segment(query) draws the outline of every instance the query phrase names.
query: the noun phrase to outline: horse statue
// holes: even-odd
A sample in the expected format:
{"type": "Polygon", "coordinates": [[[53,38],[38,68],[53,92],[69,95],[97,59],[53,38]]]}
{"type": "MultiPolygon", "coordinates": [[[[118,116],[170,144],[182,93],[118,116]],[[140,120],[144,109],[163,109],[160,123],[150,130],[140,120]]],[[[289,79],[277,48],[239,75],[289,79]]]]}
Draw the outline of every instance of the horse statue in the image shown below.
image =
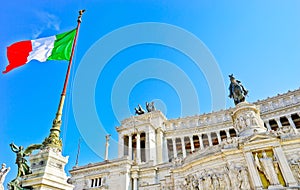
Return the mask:
{"type": "Polygon", "coordinates": [[[144,114],[145,112],[139,103],[137,108],[135,108],[135,114],[140,115],[144,114]]]}
{"type": "Polygon", "coordinates": [[[229,98],[233,98],[235,105],[236,105],[241,102],[244,102],[246,97],[248,93],[248,90],[246,90],[239,80],[236,80],[232,73],[229,77],[231,82],[229,88],[229,93],[230,91],[229,98]]]}
{"type": "Polygon", "coordinates": [[[148,112],[151,112],[156,110],[155,105],[154,107],[154,102],[149,102],[151,103],[147,102],[146,103],[146,108],[148,112]]]}

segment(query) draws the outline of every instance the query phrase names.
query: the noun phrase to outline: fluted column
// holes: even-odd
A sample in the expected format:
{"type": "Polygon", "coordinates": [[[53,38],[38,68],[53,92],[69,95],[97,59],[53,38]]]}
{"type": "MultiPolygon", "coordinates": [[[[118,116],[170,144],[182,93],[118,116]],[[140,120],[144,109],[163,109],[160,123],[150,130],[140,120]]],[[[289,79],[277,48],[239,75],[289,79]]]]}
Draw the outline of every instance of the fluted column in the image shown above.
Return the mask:
{"type": "Polygon", "coordinates": [[[211,137],[211,133],[207,133],[208,138],[209,146],[213,146],[211,137]]]}
{"type": "Polygon", "coordinates": [[[218,144],[221,144],[222,140],[221,139],[220,132],[218,131],[215,133],[217,134],[218,144]]]}
{"type": "Polygon", "coordinates": [[[270,124],[269,125],[269,120],[267,120],[263,122],[265,123],[268,130],[272,130],[270,124]]]}
{"type": "Polygon", "coordinates": [[[169,158],[168,157],[168,150],[169,152],[167,145],[167,138],[166,137],[162,138],[164,139],[163,144],[164,148],[163,146],[163,153],[164,157],[163,158],[164,162],[168,162],[169,158]]]}
{"type": "Polygon", "coordinates": [[[174,158],[177,158],[177,154],[176,143],[175,138],[172,138],[173,150],[174,158]]]}
{"type": "Polygon", "coordinates": [[[194,147],[193,137],[191,136],[189,136],[191,147],[191,152],[194,152],[195,148],[194,147]]]}
{"type": "Polygon", "coordinates": [[[200,135],[198,135],[200,147],[200,149],[203,149],[204,148],[203,141],[201,133],[200,135]]]}
{"type": "Polygon", "coordinates": [[[231,138],[230,137],[229,129],[225,129],[226,134],[227,138],[231,138]]]}
{"type": "Polygon", "coordinates": [[[298,132],[294,123],[291,117],[291,115],[288,115],[286,116],[290,124],[296,133],[298,133],[298,132]]]}
{"type": "Polygon", "coordinates": [[[186,151],[185,146],[184,137],[181,137],[181,141],[182,147],[183,158],[187,157],[186,156],[186,151]]]}
{"type": "Polygon", "coordinates": [[[137,159],[137,163],[140,163],[141,159],[141,155],[140,140],[140,135],[141,134],[137,133],[136,138],[137,148],[136,146],[137,156],[136,154],[137,158],[135,159],[137,159]]]}
{"type": "Polygon", "coordinates": [[[149,147],[149,139],[148,141],[149,136],[148,133],[145,133],[145,158],[146,162],[150,160],[149,157],[150,152],[149,147]]]}
{"type": "Polygon", "coordinates": [[[137,182],[137,178],[133,178],[133,190],[137,190],[138,189],[137,186],[138,186],[137,182]]]}
{"type": "Polygon", "coordinates": [[[280,118],[275,118],[275,122],[276,121],[279,128],[282,128],[282,125],[280,121],[280,118]]]}
{"type": "Polygon", "coordinates": [[[121,158],[124,156],[124,135],[120,134],[119,133],[118,140],[118,157],[121,158]]]}
{"type": "Polygon", "coordinates": [[[128,140],[129,138],[128,142],[129,140],[128,145],[128,151],[129,159],[132,160],[132,134],[130,134],[127,136],[129,137],[128,140]]]}
{"type": "Polygon", "coordinates": [[[138,177],[139,179],[138,170],[139,172],[138,166],[133,166],[131,173],[131,177],[133,180],[133,185],[132,189],[134,190],[138,190],[138,177]]]}

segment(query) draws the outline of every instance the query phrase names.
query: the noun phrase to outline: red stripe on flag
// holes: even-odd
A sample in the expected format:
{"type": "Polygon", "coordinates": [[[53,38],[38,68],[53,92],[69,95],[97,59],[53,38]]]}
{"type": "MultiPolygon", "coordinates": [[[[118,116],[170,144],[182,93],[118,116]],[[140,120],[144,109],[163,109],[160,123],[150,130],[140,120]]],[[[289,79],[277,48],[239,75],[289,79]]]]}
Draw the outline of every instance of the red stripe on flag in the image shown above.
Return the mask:
{"type": "Polygon", "coordinates": [[[7,48],[7,56],[9,63],[8,67],[7,65],[5,72],[4,70],[3,73],[6,73],[16,68],[25,64],[26,64],[27,60],[27,58],[32,50],[32,45],[30,40],[26,41],[23,41],[15,43],[8,47],[7,48]]]}

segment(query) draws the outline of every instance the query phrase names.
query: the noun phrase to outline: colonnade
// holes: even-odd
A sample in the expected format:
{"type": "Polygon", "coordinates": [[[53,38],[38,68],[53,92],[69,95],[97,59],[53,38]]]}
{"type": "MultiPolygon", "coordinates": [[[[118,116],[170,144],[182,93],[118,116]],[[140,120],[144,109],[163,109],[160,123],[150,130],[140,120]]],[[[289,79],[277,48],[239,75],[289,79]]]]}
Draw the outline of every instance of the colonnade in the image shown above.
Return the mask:
{"type": "Polygon", "coordinates": [[[275,130],[275,131],[279,128],[281,128],[288,125],[292,127],[295,131],[297,133],[298,133],[298,129],[300,129],[300,113],[292,113],[294,114],[290,114],[277,117],[270,119],[264,120],[265,125],[268,129],[269,130],[275,130]]]}
{"type": "Polygon", "coordinates": [[[125,156],[129,156],[129,158],[138,162],[138,163],[142,161],[146,161],[147,150],[148,146],[147,141],[147,133],[143,132],[141,133],[136,133],[128,135],[124,135],[120,140],[119,138],[120,145],[119,145],[122,150],[121,153],[121,155],[125,156]]]}
{"type": "Polygon", "coordinates": [[[224,139],[237,136],[236,135],[236,131],[232,128],[228,129],[217,131],[198,134],[192,134],[188,136],[184,136],[165,138],[165,142],[164,143],[168,145],[168,157],[170,161],[172,158],[176,158],[181,154],[184,159],[188,154],[193,152],[198,149],[203,149],[208,146],[213,146],[221,143],[223,139],[224,139]]]}

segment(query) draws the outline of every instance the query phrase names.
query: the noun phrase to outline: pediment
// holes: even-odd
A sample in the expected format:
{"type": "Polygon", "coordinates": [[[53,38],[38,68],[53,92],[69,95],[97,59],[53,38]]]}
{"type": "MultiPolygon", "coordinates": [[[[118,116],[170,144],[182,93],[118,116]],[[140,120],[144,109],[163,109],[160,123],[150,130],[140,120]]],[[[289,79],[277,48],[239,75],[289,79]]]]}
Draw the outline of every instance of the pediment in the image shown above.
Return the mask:
{"type": "Polygon", "coordinates": [[[244,142],[246,143],[250,143],[258,141],[269,140],[274,140],[278,139],[276,137],[265,134],[257,134],[253,135],[247,138],[247,140],[246,138],[244,142]]]}

